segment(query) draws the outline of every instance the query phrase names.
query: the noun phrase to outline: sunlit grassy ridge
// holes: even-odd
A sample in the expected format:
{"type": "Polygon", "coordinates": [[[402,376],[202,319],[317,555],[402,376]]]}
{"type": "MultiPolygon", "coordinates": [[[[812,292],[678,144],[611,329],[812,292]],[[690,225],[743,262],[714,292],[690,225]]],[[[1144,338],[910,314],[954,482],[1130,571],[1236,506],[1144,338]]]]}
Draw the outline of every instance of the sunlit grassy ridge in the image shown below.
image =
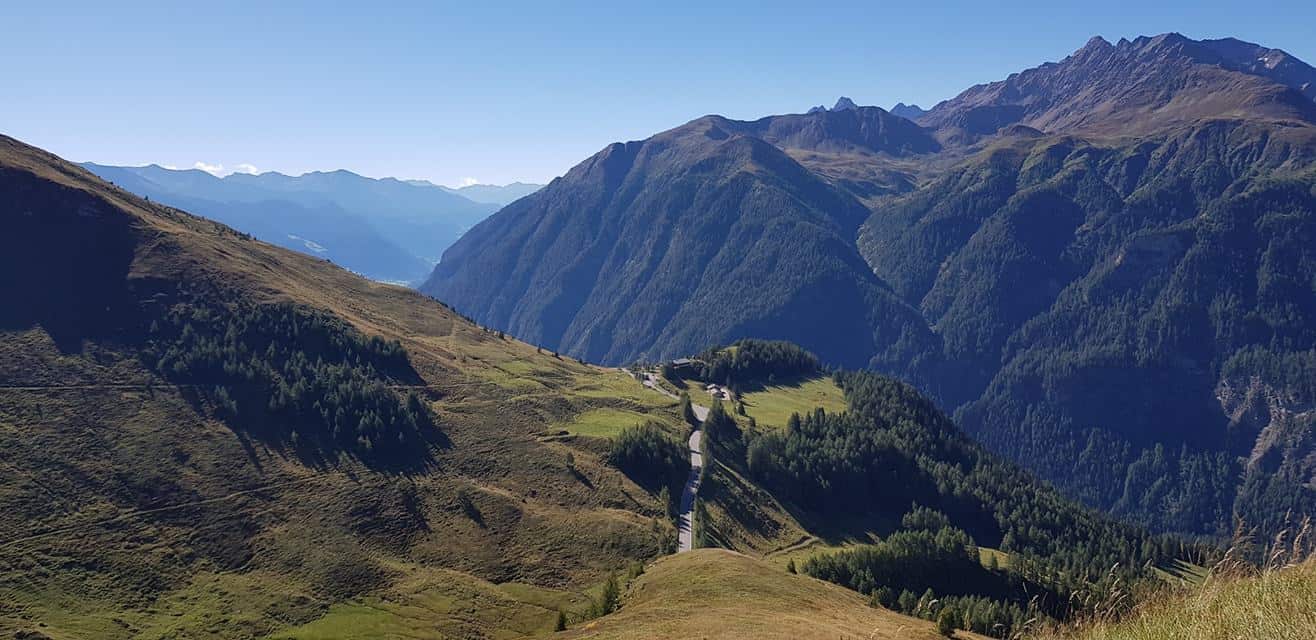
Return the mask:
{"type": "MultiPolygon", "coordinates": [[[[563,637],[629,640],[660,638],[716,638],[728,640],[834,640],[838,638],[871,638],[889,640],[931,640],[938,637],[934,623],[905,616],[877,607],[870,607],[860,594],[806,576],[789,574],[774,565],[733,552],[714,549],[701,549],[658,560],[633,584],[619,613],[574,628],[563,637]]],[[[961,631],[955,637],[974,638],[981,637],[961,631]]]]}

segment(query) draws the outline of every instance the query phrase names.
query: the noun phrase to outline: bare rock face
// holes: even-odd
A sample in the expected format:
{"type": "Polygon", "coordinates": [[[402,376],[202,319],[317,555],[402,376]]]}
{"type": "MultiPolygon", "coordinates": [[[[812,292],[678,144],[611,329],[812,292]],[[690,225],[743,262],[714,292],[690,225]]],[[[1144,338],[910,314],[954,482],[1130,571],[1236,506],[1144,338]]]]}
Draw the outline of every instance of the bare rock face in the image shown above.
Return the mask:
{"type": "Polygon", "coordinates": [[[1111,43],[1098,36],[1059,63],[1049,63],[1012,75],[1004,80],[973,87],[954,98],[939,104],[919,120],[922,124],[972,138],[988,135],[1017,122],[1048,132],[1083,131],[1094,133],[1145,134],[1164,127],[1212,117],[1238,117],[1315,122],[1316,70],[1282,51],[1234,40],[1194,41],[1174,33],[1111,43]]]}
{"type": "Polygon", "coordinates": [[[894,115],[908,119],[912,121],[916,121],[928,112],[915,104],[907,104],[900,102],[891,108],[889,112],[894,115]]]}
{"type": "Polygon", "coordinates": [[[849,98],[842,96],[838,100],[832,108],[832,111],[843,111],[849,109],[857,109],[860,107],[849,98]]]}

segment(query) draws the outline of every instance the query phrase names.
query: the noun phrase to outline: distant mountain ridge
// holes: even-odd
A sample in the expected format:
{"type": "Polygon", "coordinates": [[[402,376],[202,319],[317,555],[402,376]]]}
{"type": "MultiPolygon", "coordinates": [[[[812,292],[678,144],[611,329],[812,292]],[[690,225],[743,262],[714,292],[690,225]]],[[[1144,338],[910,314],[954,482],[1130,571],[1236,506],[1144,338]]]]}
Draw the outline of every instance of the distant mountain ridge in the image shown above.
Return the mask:
{"type": "Polygon", "coordinates": [[[1111,42],[1097,36],[1064,60],[1013,74],[1005,80],[979,85],[937,105],[919,118],[919,123],[947,134],[976,138],[1017,123],[1045,131],[1081,131],[1094,134],[1143,135],[1167,126],[1190,123],[1204,118],[1243,117],[1273,121],[1316,122],[1316,69],[1277,49],[1270,49],[1233,39],[1194,41],[1176,33],[1111,42]]]}
{"type": "Polygon", "coordinates": [[[543,187],[545,185],[530,183],[515,182],[504,185],[484,184],[472,184],[460,187],[452,187],[440,186],[438,187],[476,202],[492,204],[503,206],[532,193],[543,187]]]}
{"type": "Polygon", "coordinates": [[[81,166],[131,192],[204,215],[275,244],[326,258],[373,279],[397,282],[414,282],[423,278],[444,250],[466,230],[497,209],[497,204],[479,203],[441,189],[425,187],[392,178],[372,179],[344,170],[290,176],[275,172],[256,174],[235,173],[221,178],[199,170],[175,170],[153,165],[142,167],[119,167],[86,163],[81,166]]]}
{"type": "Polygon", "coordinates": [[[915,121],[928,112],[915,104],[906,105],[902,102],[896,104],[890,109],[890,113],[902,117],[915,121]]]}
{"type": "Polygon", "coordinates": [[[1238,517],[1273,531],[1285,511],[1316,513],[1316,446],[1298,436],[1310,427],[1313,391],[1300,381],[1316,341],[1316,263],[1307,248],[1316,244],[1316,105],[1310,97],[1311,67],[1278,50],[1232,40],[1192,41],[1175,33],[1111,43],[1097,37],[1069,57],[971,88],[911,119],[843,99],[833,108],[743,122],[709,115],[642,141],[615,144],[473,229],[450,249],[423,288],[479,320],[555,350],[611,364],[678,356],[742,337],[791,339],[837,365],[866,367],[901,376],[936,396],[972,434],[1089,503],[1164,530],[1221,533],[1238,517]]]}

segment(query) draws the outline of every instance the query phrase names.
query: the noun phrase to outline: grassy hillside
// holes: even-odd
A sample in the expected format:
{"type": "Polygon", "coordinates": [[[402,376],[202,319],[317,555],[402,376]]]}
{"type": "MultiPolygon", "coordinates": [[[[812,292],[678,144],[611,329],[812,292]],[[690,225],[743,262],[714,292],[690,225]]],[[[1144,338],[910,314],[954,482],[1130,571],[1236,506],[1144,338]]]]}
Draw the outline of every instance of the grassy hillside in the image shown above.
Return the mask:
{"type": "Polygon", "coordinates": [[[819,407],[831,413],[842,411],[847,407],[843,392],[829,376],[818,376],[770,385],[745,393],[742,398],[746,416],[755,418],[758,425],[769,427],[784,427],[792,414],[805,414],[819,407]]]}
{"type": "Polygon", "coordinates": [[[0,189],[8,195],[0,213],[0,295],[7,301],[0,314],[0,636],[28,630],[56,638],[343,636],[402,634],[408,630],[447,635],[515,637],[551,627],[558,610],[581,611],[587,593],[615,568],[656,555],[674,533],[657,498],[605,463],[606,440],[579,435],[544,438],[546,430],[608,411],[676,424],[672,401],[643,389],[626,374],[559,358],[477,327],[433,300],[403,288],[372,283],[320,260],[264,244],[220,225],[129,195],[44,152],[0,137],[0,189]]]}
{"type": "MultiPolygon", "coordinates": [[[[833,640],[837,638],[930,639],[939,638],[934,623],[905,616],[877,607],[870,607],[860,595],[819,580],[791,574],[765,562],[724,550],[704,549],[661,559],[632,584],[620,613],[572,629],[562,637],[609,639],[686,638],[714,637],[728,639],[833,640]]],[[[959,631],[956,637],[973,638],[981,637],[959,631]]]]}
{"type": "Polygon", "coordinates": [[[1120,622],[1091,624],[1078,629],[1046,636],[1051,639],[1076,640],[1231,640],[1237,638],[1264,638],[1278,640],[1303,640],[1316,637],[1316,562],[1309,561],[1304,564],[1249,577],[1211,577],[1191,593],[1175,597],[1168,596],[1148,603],[1134,615],[1120,622]]]}

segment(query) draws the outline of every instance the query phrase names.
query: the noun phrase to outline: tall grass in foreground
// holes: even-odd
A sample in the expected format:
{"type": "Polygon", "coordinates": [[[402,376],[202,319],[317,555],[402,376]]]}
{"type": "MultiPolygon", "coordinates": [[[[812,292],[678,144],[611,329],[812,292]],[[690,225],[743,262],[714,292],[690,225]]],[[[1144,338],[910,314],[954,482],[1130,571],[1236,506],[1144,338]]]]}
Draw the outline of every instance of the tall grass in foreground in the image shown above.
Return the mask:
{"type": "Polygon", "coordinates": [[[1099,616],[1068,628],[1039,634],[1039,638],[1078,640],[1316,640],[1316,557],[1312,553],[1312,536],[1309,524],[1304,524],[1293,537],[1280,536],[1273,542],[1262,566],[1241,561],[1246,545],[1237,543],[1225,559],[1215,566],[1202,585],[1187,591],[1169,590],[1148,600],[1125,616],[1099,616]]]}

